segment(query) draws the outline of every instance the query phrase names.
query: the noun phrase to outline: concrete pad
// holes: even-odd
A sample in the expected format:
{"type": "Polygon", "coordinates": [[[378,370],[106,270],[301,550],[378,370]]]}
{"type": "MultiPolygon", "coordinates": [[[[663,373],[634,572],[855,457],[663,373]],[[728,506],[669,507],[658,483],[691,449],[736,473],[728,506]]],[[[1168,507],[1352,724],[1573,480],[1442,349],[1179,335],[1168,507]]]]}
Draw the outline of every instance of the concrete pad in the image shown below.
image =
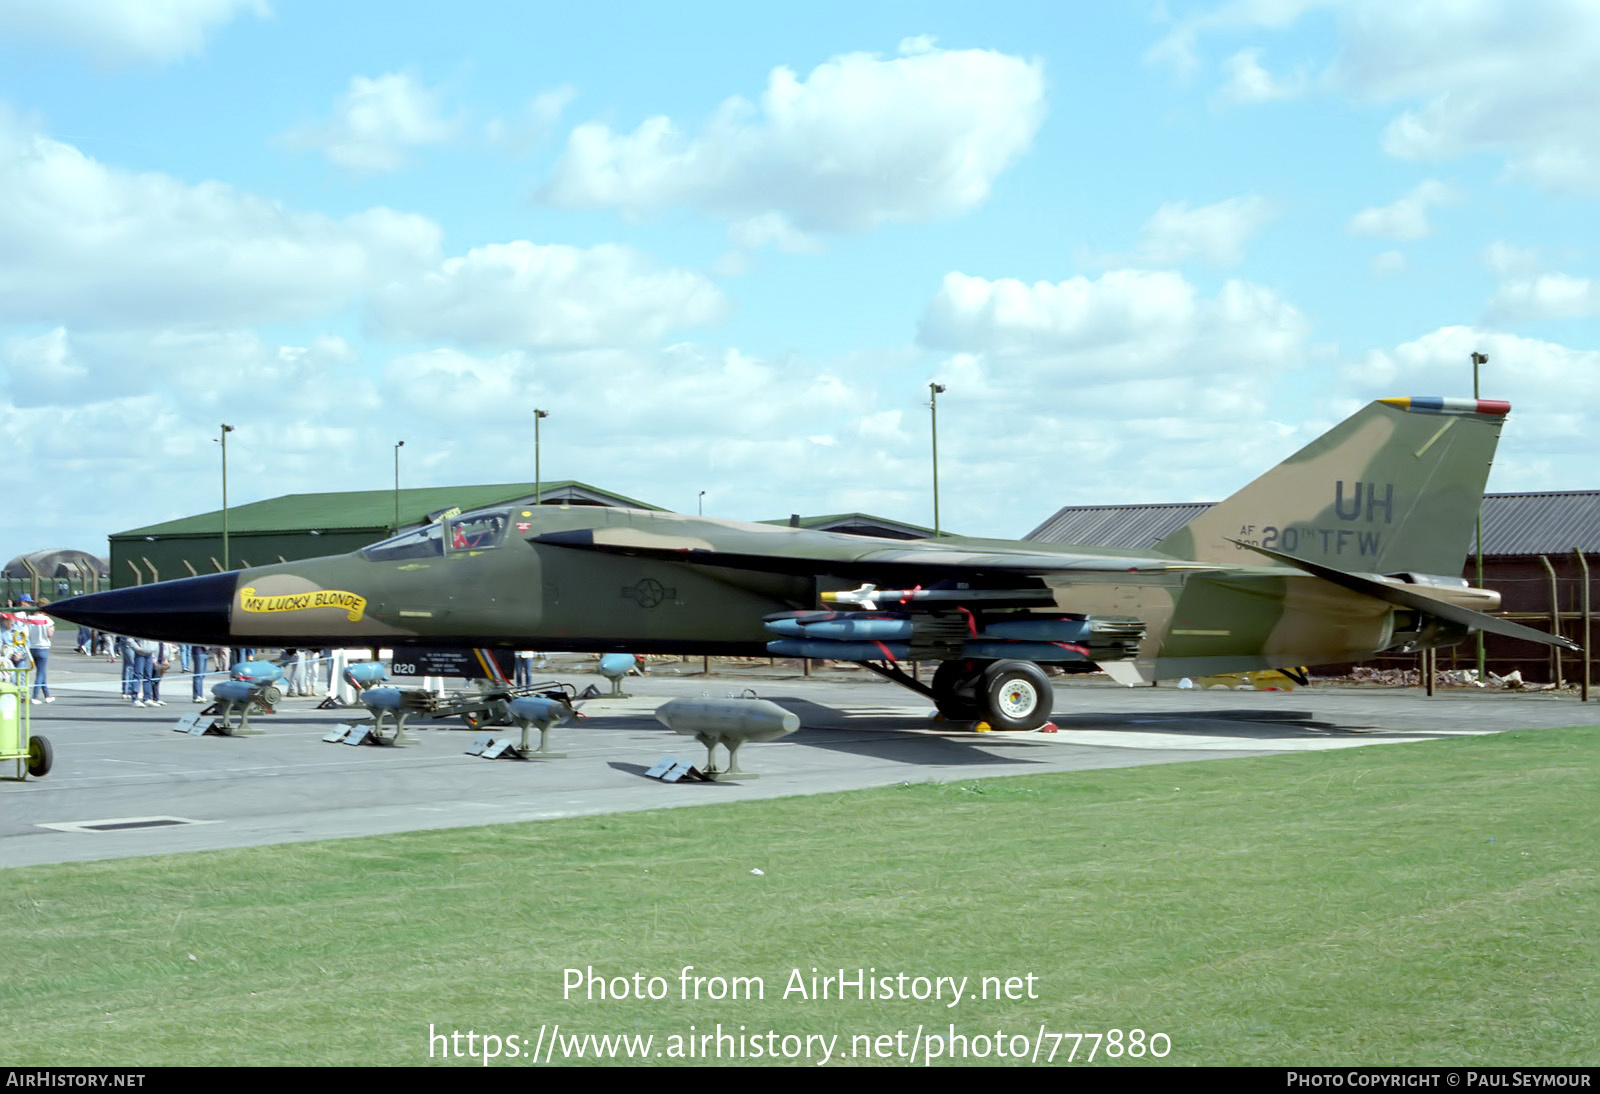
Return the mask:
{"type": "MultiPolygon", "coordinates": [[[[583,702],[585,721],[556,728],[551,741],[567,757],[548,761],[486,760],[464,754],[475,734],[459,723],[409,722],[413,746],[355,747],[322,741],[336,723],[360,717],[364,711],[317,711],[313,699],[287,699],[277,714],[251,719],[265,733],[253,738],[194,737],[172,732],[179,715],[194,712],[187,680],[169,678],[165,708],[135,708],[117,696],[119,667],[65,653],[51,661],[54,704],[31,707],[35,731],[52,739],[57,767],[46,779],[0,783],[0,867],[99,859],[789,796],[913,782],[1115,767],[1410,741],[1514,729],[1594,724],[1600,711],[1566,696],[1447,691],[1429,700],[1418,690],[1311,688],[1288,693],[1150,689],[1064,681],[1057,689],[1057,732],[983,733],[931,719],[931,702],[866,674],[831,674],[828,678],[652,675],[628,680],[633,699],[583,702]],[[706,750],[655,722],[655,707],[681,696],[735,697],[748,689],[798,714],[803,728],[787,739],[744,746],[741,764],[763,776],[751,783],[661,783],[643,775],[667,754],[702,765],[706,750]]],[[[576,673],[566,676],[580,688],[598,677],[576,673]]],[[[487,727],[498,736],[517,736],[513,727],[487,727]]]]}

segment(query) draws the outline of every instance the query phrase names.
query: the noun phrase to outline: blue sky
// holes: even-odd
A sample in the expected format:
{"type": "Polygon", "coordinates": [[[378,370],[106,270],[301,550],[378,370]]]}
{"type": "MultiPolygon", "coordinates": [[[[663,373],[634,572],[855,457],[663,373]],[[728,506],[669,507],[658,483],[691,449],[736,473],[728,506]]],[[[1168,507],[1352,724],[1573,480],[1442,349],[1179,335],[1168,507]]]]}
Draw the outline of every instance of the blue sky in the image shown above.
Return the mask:
{"type": "Polygon", "coordinates": [[[68,546],[104,552],[106,533],[215,508],[220,502],[218,423],[229,421],[229,500],[390,486],[397,439],[403,486],[531,480],[533,407],[544,407],[544,476],[581,479],[662,506],[748,520],[854,510],[931,524],[927,383],[945,383],[939,409],[943,526],[974,535],[1021,536],[1063,504],[1220,499],[1369,399],[1399,394],[1470,394],[1470,352],[1489,353],[1483,395],[1513,402],[1491,490],[1595,488],[1600,147],[1600,8],[1589,2],[1266,0],[1183,4],[821,4],[768,12],[742,4],[574,6],[206,0],[0,0],[0,362],[9,465],[28,487],[1,552],[68,546]]]}

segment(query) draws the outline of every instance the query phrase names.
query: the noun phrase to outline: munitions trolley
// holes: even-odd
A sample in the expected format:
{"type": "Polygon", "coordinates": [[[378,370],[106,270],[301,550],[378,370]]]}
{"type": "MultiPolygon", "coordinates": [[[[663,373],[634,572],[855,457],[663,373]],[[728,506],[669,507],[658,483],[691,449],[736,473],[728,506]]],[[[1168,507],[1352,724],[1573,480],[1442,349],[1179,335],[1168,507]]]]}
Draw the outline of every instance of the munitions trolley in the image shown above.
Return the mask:
{"type": "Polygon", "coordinates": [[[31,666],[0,667],[0,762],[15,761],[15,779],[24,779],[29,775],[41,777],[49,773],[53,765],[53,751],[48,739],[31,733],[30,705],[28,699],[28,676],[31,666]]]}

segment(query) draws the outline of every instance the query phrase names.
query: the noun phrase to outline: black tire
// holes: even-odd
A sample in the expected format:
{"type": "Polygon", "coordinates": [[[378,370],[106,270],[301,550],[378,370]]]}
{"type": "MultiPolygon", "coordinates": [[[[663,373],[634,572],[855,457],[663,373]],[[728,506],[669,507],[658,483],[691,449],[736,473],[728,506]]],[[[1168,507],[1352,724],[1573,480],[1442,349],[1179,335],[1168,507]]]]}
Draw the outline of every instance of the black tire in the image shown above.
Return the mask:
{"type": "Polygon", "coordinates": [[[42,777],[48,774],[53,766],[53,749],[47,738],[35,735],[30,738],[27,766],[28,774],[34,777],[42,777]]]}
{"type": "Polygon", "coordinates": [[[1054,688],[1045,672],[1038,665],[1028,661],[1006,660],[992,663],[984,672],[982,692],[985,703],[985,718],[995,730],[1024,731],[1037,729],[1049,721],[1055,698],[1054,688]]]}
{"type": "Polygon", "coordinates": [[[970,691],[980,675],[985,662],[969,660],[950,660],[939,663],[930,686],[933,691],[937,710],[947,719],[953,721],[975,721],[984,714],[982,701],[974,694],[963,695],[957,694],[957,690],[970,691]]]}

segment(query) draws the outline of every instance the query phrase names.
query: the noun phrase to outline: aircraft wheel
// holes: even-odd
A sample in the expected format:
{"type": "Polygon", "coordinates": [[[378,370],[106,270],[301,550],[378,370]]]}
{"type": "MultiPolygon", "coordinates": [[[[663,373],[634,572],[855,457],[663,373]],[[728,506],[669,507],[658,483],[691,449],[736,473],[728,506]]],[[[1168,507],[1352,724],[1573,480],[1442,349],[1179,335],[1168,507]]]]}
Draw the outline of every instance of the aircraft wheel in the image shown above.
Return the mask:
{"type": "Polygon", "coordinates": [[[53,764],[53,750],[47,738],[35,735],[30,737],[30,741],[27,762],[27,772],[34,777],[42,777],[51,771],[53,764]]]}
{"type": "Polygon", "coordinates": [[[973,721],[983,716],[983,705],[973,691],[985,663],[966,660],[949,660],[940,663],[931,682],[937,708],[944,717],[953,721],[973,721]],[[957,694],[958,689],[968,694],[957,694]]]}
{"type": "Polygon", "coordinates": [[[993,662],[984,673],[982,693],[986,701],[987,719],[995,729],[1021,731],[1036,729],[1049,720],[1055,695],[1053,686],[1044,671],[1032,662],[1013,660],[993,662]]]}

